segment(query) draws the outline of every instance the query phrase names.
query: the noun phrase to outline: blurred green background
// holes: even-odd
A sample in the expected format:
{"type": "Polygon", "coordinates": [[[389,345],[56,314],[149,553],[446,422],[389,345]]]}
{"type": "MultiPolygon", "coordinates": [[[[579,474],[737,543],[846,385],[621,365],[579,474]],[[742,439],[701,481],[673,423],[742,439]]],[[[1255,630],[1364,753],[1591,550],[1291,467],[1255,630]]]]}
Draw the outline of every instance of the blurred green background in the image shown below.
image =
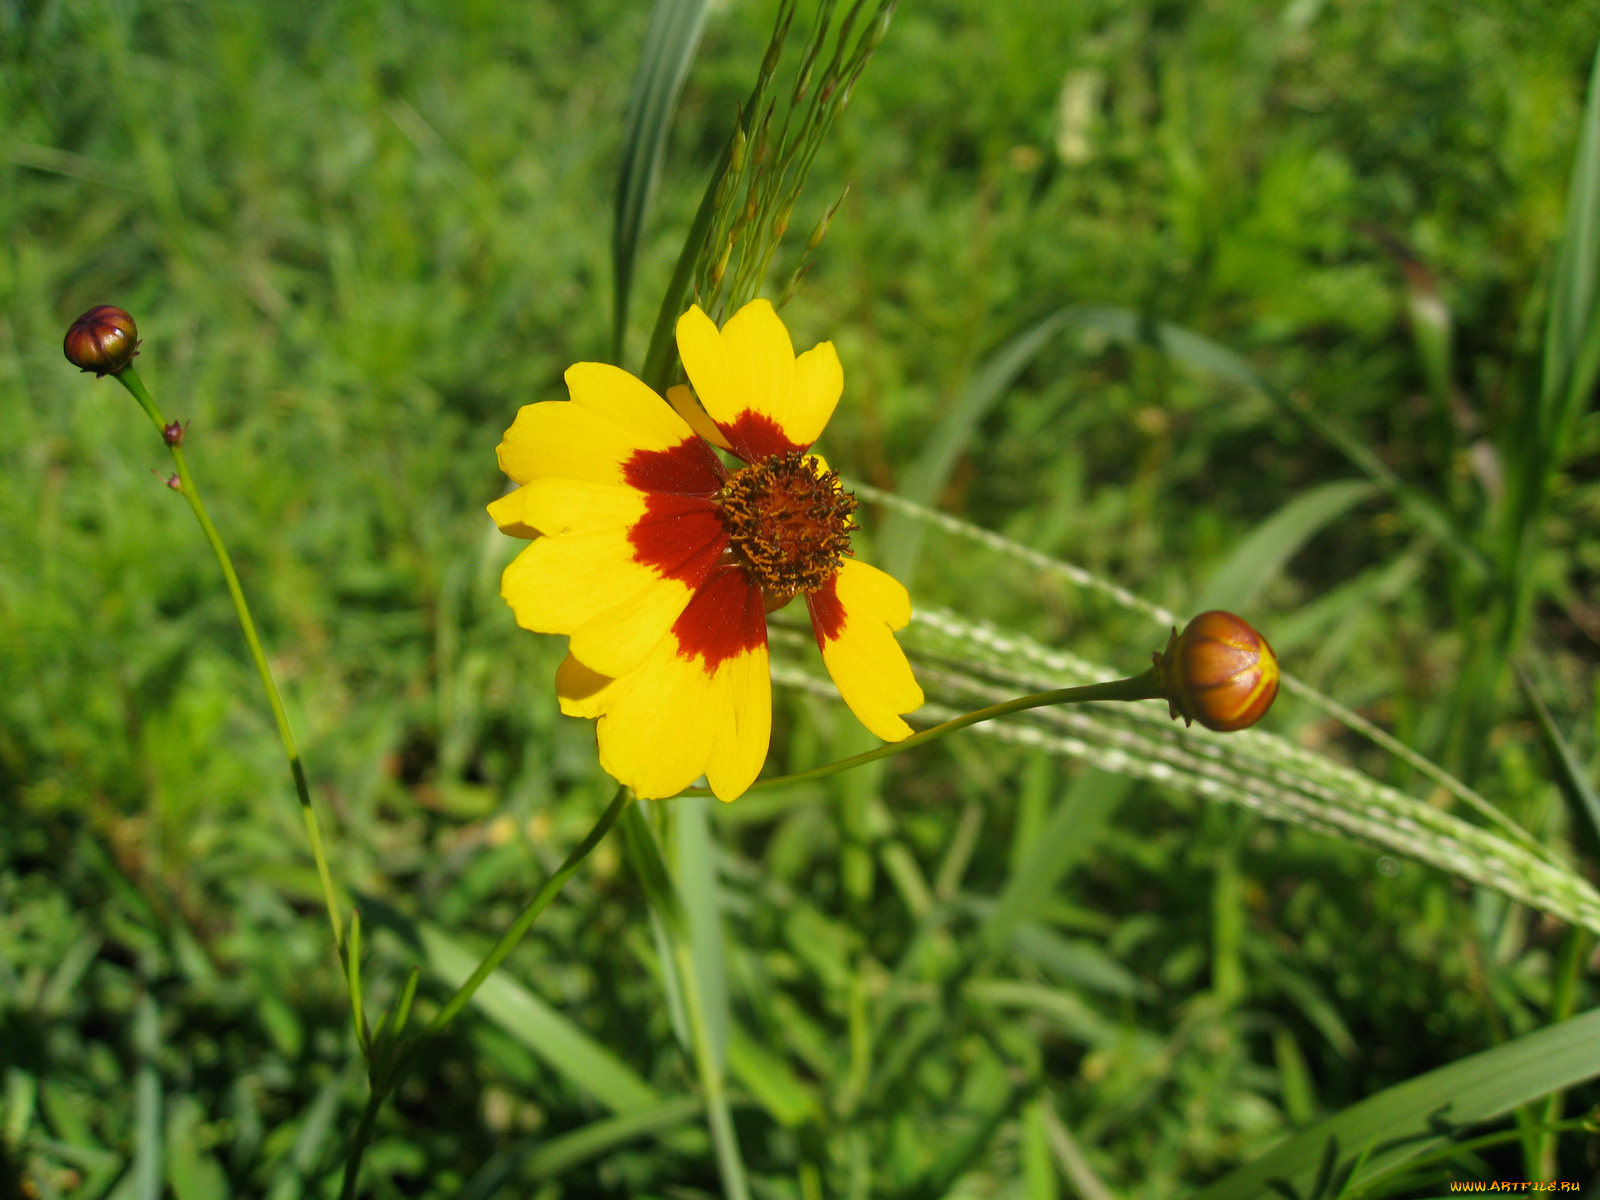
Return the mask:
{"type": "MultiPolygon", "coordinates": [[[[514,545],[482,513],[502,487],[493,448],[519,405],[562,395],[561,370],[609,347],[611,197],[648,4],[0,0],[0,1130],[32,1196],[327,1196],[366,1089],[292,790],[218,573],[144,417],[116,384],[74,374],[58,350],[70,319],[104,301],[133,311],[144,340],[139,370],[169,416],[188,421],[191,466],[237,562],[301,738],[335,871],[370,920],[368,985],[380,1000],[420,961],[424,1007],[443,995],[441,963],[496,934],[609,798],[588,724],[557,716],[551,683],[562,642],[519,632],[496,590],[514,545]]],[[[999,346],[1064,304],[1121,304],[1214,338],[1469,522],[1492,506],[1503,438],[1536,362],[1600,12],[1584,1],[991,4],[907,1],[823,153],[793,226],[799,234],[850,184],[814,268],[785,314],[798,346],[836,341],[847,394],[821,448],[847,475],[893,491],[939,420],[999,346]],[[1444,312],[1453,336],[1448,358],[1427,337],[1444,312]]],[[[730,995],[751,1053],[779,1061],[796,1092],[742,1101],[735,1115],[758,1195],[919,1194],[946,1145],[987,1132],[954,1184],[962,1195],[1167,1197],[1212,1179],[1324,1112],[1549,1020],[1561,927],[1429,868],[1015,747],[958,737],[866,779],[715,809],[730,995]],[[936,978],[1063,795],[1102,815],[1061,851],[1071,866],[1034,924],[1041,940],[1017,971],[1038,1004],[961,1005],[891,1091],[874,1091],[896,1026],[861,1019],[891,979],[936,978]],[[1006,1104],[1010,1045],[1049,1081],[1047,1099],[1006,1104]],[[1066,1128],[1088,1179],[1056,1172],[1066,1128]],[[906,899],[925,879],[933,919],[906,899]]],[[[1318,485],[1359,477],[1339,451],[1259,394],[1221,385],[1154,351],[1068,336],[1048,342],[967,439],[934,504],[1186,612],[1250,532],[1318,485]]],[[[1391,501],[1370,498],[1313,527],[1253,586],[1247,611],[1291,669],[1456,771],[1553,844],[1572,836],[1532,719],[1503,671],[1461,695],[1479,629],[1453,559],[1391,501]]],[[[559,1162],[539,1149],[617,1107],[545,1055],[512,1011],[469,1011],[386,1109],[368,1165],[371,1195],[518,1195],[702,1195],[719,1190],[707,1137],[693,1109],[599,1155],[559,1162]]],[[[693,1094],[693,1069],[674,1039],[640,888],[606,844],[510,961],[515,983],[596,1039],[658,1099],[693,1094]]],[[[1595,757],[1600,423],[1583,414],[1543,517],[1526,654],[1584,769],[1595,757]]],[[[717,5],[682,100],[638,273],[627,364],[635,367],[684,230],[767,41],[771,3],[717,5]]],[[[912,595],[1134,672],[1162,637],[951,538],[925,544],[912,595]]],[[[858,748],[842,705],[780,693],[771,769],[804,767],[858,748]]],[[[1285,699],[1270,726],[1428,794],[1314,711],[1285,699]]],[[[1555,1178],[1593,1176],[1592,1143],[1563,1138],[1555,1178]]],[[[1488,1152],[1490,1177],[1523,1177],[1516,1147],[1488,1152]]],[[[885,522],[867,506],[865,546],[885,522]]]]}

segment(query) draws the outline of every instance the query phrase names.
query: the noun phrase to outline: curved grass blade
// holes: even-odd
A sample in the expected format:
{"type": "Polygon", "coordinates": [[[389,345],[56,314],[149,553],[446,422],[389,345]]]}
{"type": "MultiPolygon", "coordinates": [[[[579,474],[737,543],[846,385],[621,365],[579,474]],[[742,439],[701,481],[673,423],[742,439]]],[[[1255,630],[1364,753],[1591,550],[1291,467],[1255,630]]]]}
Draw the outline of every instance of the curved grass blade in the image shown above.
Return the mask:
{"type": "Polygon", "coordinates": [[[140,999],[135,1018],[135,1036],[140,1062],[136,1078],[135,1121],[135,1148],[132,1171],[132,1196],[139,1200],[160,1200],[164,1187],[163,1106],[163,1087],[157,1063],[161,1049],[160,1018],[154,999],[148,993],[140,999]]]}
{"type": "Polygon", "coordinates": [[[1500,1117],[1518,1106],[1600,1075],[1600,1010],[1595,1010],[1518,1038],[1387,1089],[1316,1124],[1197,1194],[1194,1200],[1249,1200],[1273,1194],[1312,1196],[1319,1173],[1325,1181],[1342,1177],[1346,1189],[1368,1182],[1442,1143],[1457,1131],[1500,1117]]]}
{"type": "Polygon", "coordinates": [[[1262,590],[1311,537],[1378,492],[1376,485],[1358,480],[1331,482],[1311,489],[1292,499],[1242,540],[1195,596],[1192,606],[1197,612],[1212,609],[1248,609],[1262,590]]]}
{"type": "MultiPolygon", "coordinates": [[[[979,368],[944,415],[899,486],[899,494],[914,503],[931,504],[947,483],[964,449],[982,420],[1026,367],[1065,325],[1070,313],[1064,309],[1041,320],[1000,349],[979,368]]],[[[890,513],[881,538],[884,569],[900,580],[911,579],[920,553],[923,529],[901,513],[890,513]]]]}
{"type": "Polygon", "coordinates": [[[553,1138],[536,1136],[489,1159],[469,1181],[458,1200],[491,1200],[515,1174],[525,1173],[535,1179],[549,1179],[603,1155],[631,1140],[672,1129],[698,1117],[703,1109],[698,1097],[674,1097],[641,1109],[596,1121],[553,1138]]]}
{"type": "Polygon", "coordinates": [[[1555,264],[1543,359],[1540,435],[1554,438],[1559,449],[1576,411],[1592,390],[1600,363],[1595,346],[1600,337],[1600,49],[1596,49],[1568,199],[1567,221],[1555,264]]]}
{"type": "Polygon", "coordinates": [[[1513,663],[1514,674],[1525,698],[1534,711],[1560,789],[1567,802],[1574,830],[1582,830],[1581,840],[1587,845],[1590,854],[1600,861],[1600,795],[1589,779],[1586,771],[1562,734],[1536,686],[1520,664],[1513,663]]]}
{"type": "Polygon", "coordinates": [[[613,235],[614,303],[612,363],[622,364],[629,300],[637,253],[659,174],[665,142],[677,101],[702,37],[709,8],[709,0],[655,0],[631,94],[616,197],[613,235]]]}
{"type": "MultiPolygon", "coordinates": [[[[580,1088],[615,1112],[620,1112],[654,1104],[659,1098],[646,1082],[607,1049],[501,969],[486,978],[472,999],[489,1017],[580,1088]]],[[[439,929],[425,922],[417,924],[415,931],[430,967],[453,988],[470,976],[480,957],[439,929]]]]}

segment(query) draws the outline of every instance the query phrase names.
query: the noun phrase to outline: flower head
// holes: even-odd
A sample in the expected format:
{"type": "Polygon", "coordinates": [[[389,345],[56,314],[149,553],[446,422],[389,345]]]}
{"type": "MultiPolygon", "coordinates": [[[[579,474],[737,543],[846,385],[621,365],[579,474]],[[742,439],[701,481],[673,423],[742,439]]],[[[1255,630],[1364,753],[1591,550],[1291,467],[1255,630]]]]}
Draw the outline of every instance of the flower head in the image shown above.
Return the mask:
{"type": "Polygon", "coordinates": [[[670,388],[666,402],[628,372],[600,363],[577,363],[565,373],[571,399],[525,405],[498,448],[500,466],[520,487],[488,507],[503,532],[533,540],[503,573],[502,592],[522,627],[571,639],[556,682],[562,712],[596,720],[601,765],[643,798],[673,796],[703,774],[717,797],[731,801],[756,780],[770,741],[771,697],[766,616],[803,594],[825,666],[851,709],[872,732],[889,741],[911,733],[901,715],[921,706],[924,697],[893,634],[910,620],[909,596],[897,580],[849,556],[855,501],[812,447],[843,392],[842,368],[831,342],[796,357],[788,333],[767,300],[741,308],[721,330],[696,306],[677,322],[678,348],[691,385],[670,388]],[[739,461],[726,467],[718,448],[739,461]]]}
{"type": "Polygon", "coordinates": [[[88,310],[73,322],[65,336],[63,347],[66,359],[86,373],[91,372],[99,376],[118,373],[129,365],[138,352],[139,341],[134,320],[125,310],[109,305],[101,305],[88,310]]]}
{"type": "Polygon", "coordinates": [[[1194,617],[1181,633],[1174,629],[1165,652],[1152,656],[1172,718],[1198,722],[1216,733],[1237,731],[1253,725],[1270,709],[1278,691],[1280,671],[1275,655],[1264,637],[1235,614],[1213,609],[1194,617]]]}

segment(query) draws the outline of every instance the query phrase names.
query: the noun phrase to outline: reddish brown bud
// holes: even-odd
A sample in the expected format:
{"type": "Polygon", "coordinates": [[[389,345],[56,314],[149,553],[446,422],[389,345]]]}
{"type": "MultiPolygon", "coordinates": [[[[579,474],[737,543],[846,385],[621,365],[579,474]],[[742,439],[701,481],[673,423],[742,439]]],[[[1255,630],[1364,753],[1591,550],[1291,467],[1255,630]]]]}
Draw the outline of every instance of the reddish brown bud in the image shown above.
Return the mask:
{"type": "Polygon", "coordinates": [[[181,424],[175,420],[165,425],[162,432],[165,443],[170,446],[180,446],[184,443],[187,427],[187,422],[181,424]]]}
{"type": "Polygon", "coordinates": [[[64,356],[75,366],[99,376],[121,372],[137,354],[139,343],[135,321],[127,312],[114,306],[100,305],[87,311],[73,322],[64,339],[64,356]]]}
{"type": "Polygon", "coordinates": [[[1205,728],[1219,732],[1237,731],[1255,724],[1270,708],[1278,692],[1279,672],[1277,660],[1266,639],[1242,619],[1226,611],[1212,610],[1196,616],[1181,633],[1174,629],[1165,652],[1153,656],[1171,717],[1200,722],[1205,728]]]}

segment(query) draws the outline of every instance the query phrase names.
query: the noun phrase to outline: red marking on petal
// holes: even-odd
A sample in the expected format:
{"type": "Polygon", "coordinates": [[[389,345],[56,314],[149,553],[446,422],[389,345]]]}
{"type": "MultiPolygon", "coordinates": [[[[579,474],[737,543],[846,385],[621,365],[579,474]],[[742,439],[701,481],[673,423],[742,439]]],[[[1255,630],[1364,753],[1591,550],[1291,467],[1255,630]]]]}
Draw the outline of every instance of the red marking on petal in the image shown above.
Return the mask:
{"type": "Polygon", "coordinates": [[[779,424],[768,416],[748,409],[741,412],[732,423],[724,424],[719,423],[719,427],[727,438],[734,453],[744,461],[752,463],[806,448],[790,439],[779,424]]]}
{"type": "Polygon", "coordinates": [[[699,587],[717,563],[728,543],[728,536],[713,501],[699,497],[654,493],[646,496],[646,511],[628,532],[629,541],[634,550],[634,560],[655,569],[664,577],[680,580],[692,587],[699,587]]]}
{"type": "Polygon", "coordinates": [[[707,675],[713,674],[720,665],[742,654],[767,645],[765,610],[761,592],[738,566],[723,566],[715,572],[693,597],[672,628],[680,658],[699,659],[707,675]]]}
{"type": "Polygon", "coordinates": [[[709,445],[697,436],[691,436],[672,448],[662,451],[637,450],[621,465],[625,482],[636,489],[649,493],[667,493],[686,496],[711,496],[720,488],[725,477],[725,470],[709,445]]]}
{"type": "Polygon", "coordinates": [[[837,593],[837,574],[821,587],[806,594],[806,601],[817,642],[820,650],[825,650],[825,642],[837,640],[842,635],[846,622],[846,610],[837,593]]]}

